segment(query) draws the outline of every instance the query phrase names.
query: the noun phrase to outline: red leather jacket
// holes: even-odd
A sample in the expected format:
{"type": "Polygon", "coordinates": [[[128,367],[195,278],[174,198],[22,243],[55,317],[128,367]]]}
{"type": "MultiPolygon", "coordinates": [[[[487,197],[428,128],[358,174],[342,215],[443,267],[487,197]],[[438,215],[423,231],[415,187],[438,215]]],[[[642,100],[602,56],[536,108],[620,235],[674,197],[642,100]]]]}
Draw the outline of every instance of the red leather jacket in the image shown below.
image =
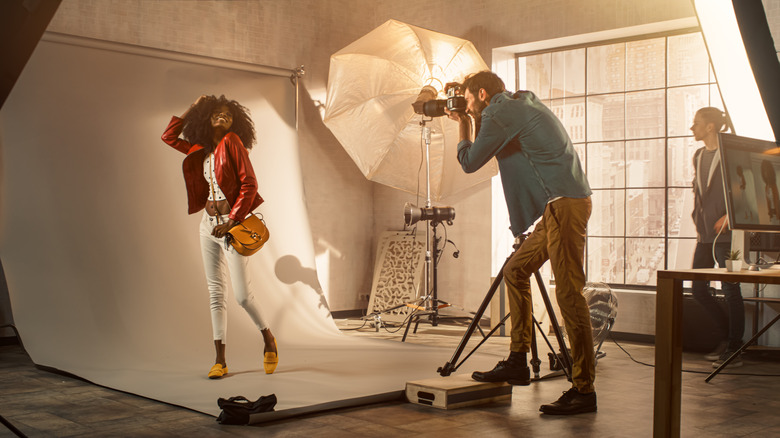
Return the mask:
{"type": "MultiPolygon", "coordinates": [[[[257,180],[247,150],[236,133],[230,132],[224,136],[214,151],[215,159],[215,175],[217,183],[222,190],[231,206],[229,217],[235,221],[242,222],[263,200],[257,191],[258,187],[257,180]]],[[[183,119],[173,116],[161,138],[164,142],[179,151],[187,154],[183,162],[183,172],[188,196],[189,214],[202,210],[205,206],[209,192],[209,186],[203,174],[203,163],[206,157],[204,147],[198,144],[192,145],[179,137],[183,129],[183,119]]]]}

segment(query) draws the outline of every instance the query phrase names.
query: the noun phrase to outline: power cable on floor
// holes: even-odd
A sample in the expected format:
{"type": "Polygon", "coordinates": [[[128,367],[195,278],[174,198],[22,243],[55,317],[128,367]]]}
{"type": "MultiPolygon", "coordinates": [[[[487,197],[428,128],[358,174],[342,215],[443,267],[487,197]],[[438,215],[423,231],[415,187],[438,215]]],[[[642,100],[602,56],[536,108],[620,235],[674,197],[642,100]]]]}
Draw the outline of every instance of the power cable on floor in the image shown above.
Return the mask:
{"type": "Polygon", "coordinates": [[[368,321],[369,320],[363,320],[363,324],[361,326],[353,328],[340,328],[340,331],[354,331],[359,330],[365,326],[368,321]]]}
{"type": "MultiPolygon", "coordinates": [[[[381,321],[378,322],[381,328],[383,328],[387,333],[394,334],[404,328],[406,324],[410,321],[411,317],[415,314],[415,311],[411,311],[399,325],[395,330],[390,330],[385,322],[381,321]]],[[[358,327],[354,328],[342,328],[339,330],[346,331],[353,331],[358,330],[362,328],[366,325],[369,320],[364,319],[362,325],[358,327]]]]}
{"type": "MultiPolygon", "coordinates": [[[[636,359],[612,337],[611,332],[609,337],[612,342],[619,348],[634,362],[641,365],[653,368],[656,365],[643,362],[636,359]]],[[[780,377],[780,374],[766,374],[744,373],[726,372],[722,372],[718,374],[724,375],[745,376],[768,377],[780,377]]],[[[691,370],[683,369],[680,371],[695,374],[702,374],[707,375],[711,374],[711,371],[707,371],[691,370]]]]}

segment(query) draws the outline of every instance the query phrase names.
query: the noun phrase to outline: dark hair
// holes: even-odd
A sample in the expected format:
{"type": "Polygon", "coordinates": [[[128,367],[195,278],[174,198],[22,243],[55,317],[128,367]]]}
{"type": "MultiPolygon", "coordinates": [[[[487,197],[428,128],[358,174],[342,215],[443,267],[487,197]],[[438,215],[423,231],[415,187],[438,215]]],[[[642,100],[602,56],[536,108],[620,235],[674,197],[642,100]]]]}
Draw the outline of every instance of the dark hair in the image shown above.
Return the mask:
{"type": "Polygon", "coordinates": [[[470,93],[476,96],[480,89],[485,89],[488,95],[488,99],[497,94],[505,91],[505,87],[504,82],[494,73],[488,70],[468,75],[464,80],[461,86],[463,90],[468,89],[470,93]]]}
{"type": "Polygon", "coordinates": [[[703,118],[706,123],[713,123],[717,132],[724,132],[728,129],[730,124],[728,117],[725,112],[717,108],[713,107],[703,107],[696,112],[703,118]]]}
{"type": "Polygon", "coordinates": [[[212,95],[204,98],[188,112],[184,120],[183,136],[190,143],[203,145],[209,153],[217,147],[214,141],[214,132],[211,122],[212,113],[223,106],[227,106],[233,117],[232,125],[229,131],[237,134],[246,149],[251,149],[255,142],[255,131],[254,124],[249,114],[249,110],[234,100],[228,100],[223,94],[218,98],[212,95]]]}

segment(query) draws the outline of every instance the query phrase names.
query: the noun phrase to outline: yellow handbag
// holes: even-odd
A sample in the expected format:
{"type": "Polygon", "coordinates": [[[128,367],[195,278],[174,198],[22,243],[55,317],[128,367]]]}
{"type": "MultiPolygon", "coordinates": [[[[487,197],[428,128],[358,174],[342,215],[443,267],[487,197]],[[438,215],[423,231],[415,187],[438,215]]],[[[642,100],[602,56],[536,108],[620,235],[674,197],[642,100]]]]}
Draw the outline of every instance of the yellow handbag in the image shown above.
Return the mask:
{"type": "Polygon", "coordinates": [[[264,244],[268,241],[270,234],[262,216],[259,217],[253,213],[242,222],[230,229],[228,233],[227,240],[234,248],[238,253],[244,256],[250,256],[262,248],[264,244]]]}
{"type": "MultiPolygon", "coordinates": [[[[227,235],[225,236],[226,242],[233,246],[238,253],[244,256],[250,256],[262,248],[264,244],[268,241],[270,234],[264,221],[261,214],[260,218],[255,213],[252,213],[240,223],[229,230],[227,235]]],[[[214,190],[215,185],[213,171],[213,165],[209,165],[210,179],[210,186],[212,199],[217,199],[214,190]]],[[[210,156],[213,164],[214,157],[213,152],[210,156]]],[[[219,223],[219,216],[216,221],[219,223]]]]}

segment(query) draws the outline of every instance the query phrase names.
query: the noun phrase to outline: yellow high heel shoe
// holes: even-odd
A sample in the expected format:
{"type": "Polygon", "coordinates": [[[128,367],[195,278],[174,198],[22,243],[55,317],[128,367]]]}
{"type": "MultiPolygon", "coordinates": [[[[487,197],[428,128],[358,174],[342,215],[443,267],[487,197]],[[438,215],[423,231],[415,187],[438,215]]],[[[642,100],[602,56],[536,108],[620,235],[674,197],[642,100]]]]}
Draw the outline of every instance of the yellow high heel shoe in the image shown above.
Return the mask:
{"type": "MultiPolygon", "coordinates": [[[[266,374],[272,374],[276,368],[278,363],[278,352],[264,352],[264,359],[263,363],[264,369],[266,374]]],[[[274,347],[278,349],[275,338],[274,340],[274,347]]]]}

